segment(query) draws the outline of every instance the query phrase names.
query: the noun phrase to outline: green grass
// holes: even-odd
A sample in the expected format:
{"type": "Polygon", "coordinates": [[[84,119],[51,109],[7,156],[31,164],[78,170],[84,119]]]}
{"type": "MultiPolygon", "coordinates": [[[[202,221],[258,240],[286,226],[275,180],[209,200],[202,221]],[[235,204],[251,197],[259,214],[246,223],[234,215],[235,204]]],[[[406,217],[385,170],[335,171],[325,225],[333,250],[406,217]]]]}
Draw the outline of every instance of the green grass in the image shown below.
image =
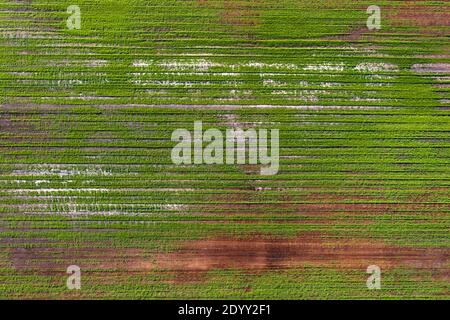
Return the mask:
{"type": "MultiPolygon", "coordinates": [[[[30,2],[0,1],[0,265],[0,298],[74,298],[191,299],[195,298],[294,299],[449,299],[448,286],[440,275],[448,269],[450,157],[448,101],[450,97],[448,72],[415,72],[415,64],[448,64],[448,24],[426,22],[405,20],[406,6],[398,1],[378,1],[382,11],[382,30],[365,31],[369,1],[322,1],[266,0],[260,2],[215,0],[207,1],[163,0],[80,1],[82,30],[66,30],[67,7],[72,1],[34,1],[30,2]],[[435,269],[408,262],[383,270],[383,290],[367,290],[365,268],[338,268],[326,256],[322,265],[304,263],[294,267],[260,271],[231,268],[207,269],[197,282],[176,281],[189,271],[146,269],[133,273],[129,265],[111,270],[107,259],[126,261],[131,253],[148,263],[163,255],[182,251],[187,242],[228,237],[235,239],[269,236],[276,240],[312,234],[342,244],[343,238],[417,250],[418,259],[426,259],[437,251],[445,253],[435,269]],[[203,121],[204,127],[224,130],[233,125],[280,130],[280,172],[274,176],[260,176],[253,167],[233,165],[175,167],[170,160],[172,131],[181,127],[193,131],[193,121],[203,121]],[[66,266],[79,263],[83,271],[83,290],[74,293],[65,288],[66,266]],[[110,247],[118,250],[113,258],[101,254],[110,247]],[[88,256],[78,253],[83,247],[93,254],[88,256]],[[54,254],[46,258],[35,252],[54,254]]],[[[445,12],[450,5],[445,1],[420,1],[427,13],[445,12]]]]}

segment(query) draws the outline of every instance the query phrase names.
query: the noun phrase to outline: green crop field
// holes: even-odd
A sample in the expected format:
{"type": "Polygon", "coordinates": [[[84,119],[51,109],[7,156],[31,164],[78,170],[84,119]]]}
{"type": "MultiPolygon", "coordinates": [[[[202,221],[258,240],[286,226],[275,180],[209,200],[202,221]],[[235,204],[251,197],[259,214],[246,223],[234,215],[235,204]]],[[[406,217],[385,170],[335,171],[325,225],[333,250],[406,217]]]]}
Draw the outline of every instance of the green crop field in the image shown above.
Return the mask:
{"type": "Polygon", "coordinates": [[[450,5],[449,1],[276,0],[0,0],[0,299],[450,299],[450,5]],[[173,164],[173,131],[184,128],[191,132],[199,120],[205,129],[225,131],[230,128],[279,130],[279,171],[273,175],[260,175],[261,164],[173,164]],[[81,290],[68,287],[68,266],[78,266],[81,273],[81,290]],[[368,28],[369,5],[381,8],[380,28],[368,28]],[[378,266],[381,272],[381,288],[369,287],[368,266],[378,266]],[[73,18],[69,5],[79,8],[79,26],[73,18]]]}

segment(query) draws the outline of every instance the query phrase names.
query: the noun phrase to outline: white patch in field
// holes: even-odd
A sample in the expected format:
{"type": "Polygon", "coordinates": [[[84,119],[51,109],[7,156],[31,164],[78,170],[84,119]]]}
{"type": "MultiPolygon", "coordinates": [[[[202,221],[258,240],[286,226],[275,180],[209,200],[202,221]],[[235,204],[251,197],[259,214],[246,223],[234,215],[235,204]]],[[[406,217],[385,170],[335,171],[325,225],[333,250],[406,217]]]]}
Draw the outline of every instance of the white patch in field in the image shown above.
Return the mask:
{"type": "Polygon", "coordinates": [[[390,83],[383,83],[373,82],[369,82],[371,83],[366,83],[363,85],[370,87],[392,87],[392,84],[390,83]]]}
{"type": "Polygon", "coordinates": [[[445,82],[450,81],[450,76],[441,76],[439,77],[434,77],[435,80],[441,82],[445,82]]]}
{"type": "MultiPolygon", "coordinates": [[[[205,72],[196,72],[186,71],[182,72],[180,71],[178,72],[164,72],[144,73],[134,73],[137,74],[147,75],[158,76],[168,76],[172,77],[177,76],[203,76],[205,72]]],[[[224,76],[228,77],[231,76],[236,77],[242,75],[242,73],[238,72],[215,72],[210,75],[219,76],[224,76]]]]}
{"type": "Polygon", "coordinates": [[[278,81],[271,79],[267,79],[263,80],[263,85],[266,86],[275,87],[286,86],[287,84],[286,82],[278,81]]]}
{"type": "Polygon", "coordinates": [[[22,184],[30,182],[27,180],[13,180],[12,183],[18,184],[22,184]]]}
{"type": "Polygon", "coordinates": [[[376,81],[377,79],[381,80],[385,80],[394,79],[396,76],[381,75],[377,74],[369,74],[371,75],[366,75],[362,76],[366,79],[373,80],[375,79],[376,81]]]}
{"type": "Polygon", "coordinates": [[[306,102],[315,102],[319,101],[318,97],[313,95],[309,95],[311,96],[299,96],[298,99],[306,102]]]}
{"type": "Polygon", "coordinates": [[[222,83],[225,85],[233,86],[235,87],[239,87],[237,86],[241,83],[239,81],[233,80],[231,81],[223,81],[222,83]]]}
{"type": "Polygon", "coordinates": [[[152,85],[170,87],[191,87],[195,85],[200,86],[204,86],[211,85],[211,82],[207,81],[194,82],[186,81],[181,81],[159,80],[146,80],[136,79],[138,80],[133,80],[132,82],[137,85],[152,85]]]}
{"type": "Polygon", "coordinates": [[[232,73],[228,72],[223,72],[221,73],[214,73],[215,76],[219,76],[232,77],[237,77],[241,75],[241,73],[236,72],[232,73]]]}
{"type": "Polygon", "coordinates": [[[308,71],[337,71],[341,72],[345,70],[345,66],[344,63],[335,64],[329,63],[324,63],[326,64],[308,65],[303,68],[303,70],[308,71]]]}
{"type": "Polygon", "coordinates": [[[29,77],[33,76],[34,73],[32,72],[7,72],[8,74],[22,77],[29,77]]]}
{"type": "Polygon", "coordinates": [[[133,66],[136,67],[147,67],[153,64],[153,60],[147,61],[140,60],[133,62],[133,66]]]}
{"type": "MultiPolygon", "coordinates": [[[[298,69],[298,66],[294,64],[270,63],[256,62],[256,61],[244,63],[234,64],[226,64],[220,63],[205,59],[194,59],[190,60],[164,60],[156,64],[160,67],[170,71],[190,71],[205,72],[209,71],[212,67],[218,67],[227,68],[234,71],[234,70],[244,68],[254,68],[259,70],[264,69],[275,69],[279,70],[281,69],[294,70],[298,69]]],[[[133,63],[133,66],[138,67],[146,67],[150,66],[154,62],[150,63],[142,60],[138,60],[133,63]]],[[[217,74],[221,75],[231,75],[235,76],[237,72],[232,72],[228,73],[225,72],[217,74]]]]}
{"type": "Polygon", "coordinates": [[[35,185],[38,186],[41,184],[46,183],[50,183],[50,181],[48,180],[35,180],[35,185]]]}
{"type": "Polygon", "coordinates": [[[204,59],[194,59],[196,60],[183,61],[165,60],[158,63],[158,67],[159,66],[168,70],[176,71],[185,70],[189,70],[200,71],[204,72],[209,71],[210,68],[215,67],[222,67],[225,65],[204,59]]]}
{"type": "Polygon", "coordinates": [[[12,31],[4,31],[0,32],[0,38],[9,39],[61,39],[63,38],[55,33],[46,32],[34,31],[14,30],[10,30],[12,31]]]}
{"type": "Polygon", "coordinates": [[[103,67],[107,65],[109,61],[100,59],[96,59],[94,60],[90,60],[86,61],[86,65],[89,67],[103,67]]]}
{"type": "Polygon", "coordinates": [[[294,90],[274,90],[270,93],[273,95],[296,95],[296,91],[294,90]]]}
{"type": "Polygon", "coordinates": [[[169,210],[178,211],[183,209],[187,206],[179,204],[165,204],[167,205],[162,205],[162,208],[169,210]]]}
{"type": "Polygon", "coordinates": [[[279,70],[280,69],[297,70],[298,66],[294,64],[271,63],[270,64],[266,63],[256,62],[250,62],[242,64],[234,65],[233,64],[234,69],[236,67],[247,67],[259,69],[275,69],[279,70]]]}
{"type": "Polygon", "coordinates": [[[341,83],[333,82],[321,82],[320,85],[321,87],[325,87],[326,88],[339,86],[343,85],[341,83]]]}
{"type": "MultiPolygon", "coordinates": [[[[75,100],[79,99],[84,101],[95,100],[112,100],[116,98],[112,97],[96,96],[86,96],[83,94],[78,95],[80,96],[68,96],[64,99],[75,100]]],[[[52,100],[55,98],[53,97],[41,97],[42,100],[52,100]]]]}
{"type": "Polygon", "coordinates": [[[259,74],[260,78],[270,77],[277,76],[287,76],[291,74],[289,73],[282,73],[284,72],[277,73],[261,72],[259,74]]]}
{"type": "MultiPolygon", "coordinates": [[[[76,193],[89,192],[106,192],[110,191],[109,189],[101,188],[42,188],[38,189],[16,189],[8,190],[8,192],[15,193],[23,194],[26,193],[37,193],[40,195],[50,195],[54,196],[51,198],[61,198],[56,195],[61,192],[72,192],[76,193]]],[[[75,197],[63,197],[66,199],[70,199],[75,197]]]]}
{"type": "Polygon", "coordinates": [[[181,53],[177,55],[182,56],[191,56],[195,57],[210,56],[214,56],[214,54],[213,53],[209,53],[203,52],[205,53],[181,53]]]}
{"type": "Polygon", "coordinates": [[[224,119],[224,124],[233,127],[237,127],[241,125],[241,124],[238,120],[238,116],[235,114],[224,114],[222,115],[218,115],[218,117],[220,117],[224,119]]]}
{"type": "MultiPolygon", "coordinates": [[[[367,98],[356,96],[352,98],[349,100],[353,101],[357,101],[360,102],[358,101],[371,102],[380,102],[384,100],[377,98],[367,98]]],[[[394,101],[396,101],[395,99],[394,101]]]]}
{"type": "Polygon", "coordinates": [[[100,215],[104,216],[121,215],[134,216],[145,215],[155,213],[155,211],[169,211],[179,213],[183,213],[189,206],[182,204],[155,204],[139,206],[141,205],[129,205],[125,206],[116,204],[86,204],[64,203],[59,204],[52,204],[44,206],[50,211],[46,214],[54,215],[56,213],[61,215],[74,216],[100,215]]]}
{"type": "Polygon", "coordinates": [[[356,66],[355,69],[356,70],[360,72],[398,72],[399,70],[398,66],[393,64],[385,63],[361,63],[356,66]]]}
{"type": "Polygon", "coordinates": [[[257,62],[251,62],[247,63],[241,66],[247,67],[260,68],[260,69],[266,67],[267,65],[263,63],[257,62]]]}
{"type": "Polygon", "coordinates": [[[92,168],[88,167],[83,169],[72,166],[56,165],[39,165],[26,170],[14,170],[12,173],[13,176],[36,176],[55,175],[61,177],[76,175],[103,176],[108,176],[112,175],[112,172],[105,170],[101,168],[92,168]]]}

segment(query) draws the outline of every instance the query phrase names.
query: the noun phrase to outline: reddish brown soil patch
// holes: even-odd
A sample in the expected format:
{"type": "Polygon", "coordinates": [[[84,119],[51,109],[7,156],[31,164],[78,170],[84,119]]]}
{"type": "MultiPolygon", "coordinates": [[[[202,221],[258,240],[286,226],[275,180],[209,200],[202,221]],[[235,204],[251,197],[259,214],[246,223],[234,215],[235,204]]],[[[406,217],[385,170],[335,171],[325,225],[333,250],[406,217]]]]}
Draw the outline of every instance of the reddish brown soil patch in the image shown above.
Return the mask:
{"type": "MultiPolygon", "coordinates": [[[[437,33],[436,29],[429,27],[450,26],[450,13],[447,5],[422,5],[423,1],[401,1],[401,4],[397,7],[391,7],[386,10],[386,15],[392,25],[397,26],[415,26],[420,27],[421,31],[437,33]]],[[[442,34],[446,31],[442,30],[442,34]]]]}
{"type": "MultiPolygon", "coordinates": [[[[389,20],[389,24],[395,26],[407,26],[418,27],[420,32],[432,34],[446,35],[445,30],[437,28],[439,27],[450,26],[450,13],[447,6],[429,5],[422,5],[423,1],[399,1],[400,4],[395,6],[382,6],[382,19],[385,19],[389,20]]],[[[349,41],[357,41],[365,34],[374,32],[365,27],[353,30],[347,35],[339,37],[339,39],[349,41]]]]}
{"type": "Polygon", "coordinates": [[[0,131],[2,132],[17,133],[26,133],[33,128],[29,125],[25,124],[25,121],[13,121],[10,117],[6,115],[2,115],[1,117],[0,115],[0,131]]]}
{"type": "MultiPolygon", "coordinates": [[[[221,8],[221,20],[223,24],[234,26],[256,26],[260,24],[260,16],[261,6],[264,2],[260,0],[224,0],[221,8]]],[[[217,1],[211,0],[197,0],[199,6],[204,7],[213,8],[217,8],[217,1]]]]}
{"type": "Polygon", "coordinates": [[[353,30],[347,35],[346,35],[339,37],[339,39],[349,41],[356,41],[360,39],[365,33],[369,33],[374,31],[371,31],[367,28],[361,28],[359,29],[353,30]]]}
{"type": "Polygon", "coordinates": [[[16,143],[34,139],[45,139],[49,137],[47,133],[39,128],[39,125],[46,126],[42,123],[37,123],[31,122],[26,119],[22,119],[18,117],[13,117],[8,114],[2,114],[0,117],[0,132],[5,134],[4,138],[11,142],[16,142],[16,143]]]}
{"type": "MultiPolygon", "coordinates": [[[[242,270],[252,274],[259,274],[272,270],[280,270],[310,265],[340,269],[365,271],[368,265],[376,264],[384,271],[397,267],[424,269],[431,272],[436,279],[449,279],[449,250],[439,249],[417,249],[391,245],[375,239],[358,239],[335,237],[327,237],[318,233],[306,233],[294,238],[272,237],[261,235],[238,237],[225,236],[208,239],[187,241],[176,251],[170,253],[152,252],[148,250],[125,248],[102,248],[94,247],[63,249],[65,248],[15,248],[10,251],[10,263],[18,271],[24,273],[29,272],[50,275],[59,274],[64,275],[67,267],[74,264],[79,266],[86,272],[109,272],[116,275],[130,275],[155,271],[162,275],[168,275],[167,281],[174,281],[178,283],[207,281],[207,272],[213,270],[242,270]]],[[[113,280],[106,273],[104,281],[113,280]]]]}
{"type": "Polygon", "coordinates": [[[435,270],[434,274],[440,277],[448,278],[449,270],[444,268],[448,263],[449,251],[437,249],[416,249],[390,245],[376,240],[366,239],[323,238],[320,234],[311,233],[294,238],[270,238],[262,236],[241,239],[226,237],[187,242],[179,251],[170,254],[160,255],[156,258],[156,266],[161,269],[174,272],[177,281],[186,281],[190,275],[195,275],[190,281],[201,278],[201,274],[211,270],[222,269],[250,270],[257,273],[275,269],[284,269],[306,265],[312,265],[342,269],[365,270],[369,265],[376,264],[386,271],[395,267],[423,268],[435,270]]]}

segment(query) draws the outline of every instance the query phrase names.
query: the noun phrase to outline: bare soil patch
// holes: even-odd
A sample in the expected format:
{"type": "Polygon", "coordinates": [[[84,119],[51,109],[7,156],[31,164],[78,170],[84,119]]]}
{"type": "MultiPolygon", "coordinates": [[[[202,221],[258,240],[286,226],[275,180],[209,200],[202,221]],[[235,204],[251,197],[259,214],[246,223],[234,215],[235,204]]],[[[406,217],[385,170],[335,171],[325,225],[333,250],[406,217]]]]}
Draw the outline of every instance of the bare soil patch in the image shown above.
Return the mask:
{"type": "MultiPolygon", "coordinates": [[[[178,252],[157,256],[156,265],[160,268],[174,272],[178,281],[186,280],[187,274],[204,273],[211,270],[223,269],[249,270],[257,273],[277,269],[284,269],[309,265],[328,267],[340,269],[364,270],[370,265],[375,264],[386,270],[398,267],[437,269],[436,274],[448,278],[449,270],[443,268],[448,264],[449,252],[445,250],[435,249],[417,249],[391,245],[374,239],[360,239],[329,237],[316,233],[307,233],[295,238],[268,237],[260,235],[246,238],[222,237],[186,242],[178,252]]],[[[190,280],[202,278],[200,274],[190,280]]]]}
{"type": "Polygon", "coordinates": [[[431,63],[429,64],[414,64],[411,68],[412,71],[419,73],[446,73],[450,74],[450,64],[446,63],[431,63]]]}
{"type": "Polygon", "coordinates": [[[392,245],[376,239],[366,238],[346,238],[310,232],[292,238],[257,234],[250,236],[218,236],[206,239],[185,241],[180,245],[178,250],[168,253],[154,252],[142,249],[124,248],[100,248],[96,246],[80,248],[52,248],[43,246],[31,248],[19,247],[10,250],[10,263],[18,272],[25,273],[31,272],[41,274],[63,274],[69,265],[78,265],[86,272],[114,272],[118,274],[145,274],[153,271],[169,276],[167,282],[187,283],[207,281],[207,272],[214,270],[239,270],[254,274],[260,274],[273,270],[290,269],[307,265],[334,268],[340,270],[359,270],[364,273],[368,265],[378,265],[384,271],[399,267],[431,270],[436,279],[449,279],[449,250],[432,248],[414,248],[392,245]]]}
{"type": "Polygon", "coordinates": [[[435,27],[450,26],[450,13],[448,9],[448,5],[424,5],[422,1],[412,0],[414,1],[402,1],[398,7],[391,7],[386,10],[386,15],[392,25],[397,26],[415,26],[419,27],[420,31],[424,33],[439,34],[445,35],[445,31],[435,27]]]}
{"type": "MultiPolygon", "coordinates": [[[[259,0],[242,0],[238,1],[234,0],[224,0],[223,5],[220,16],[223,24],[234,26],[256,26],[260,24],[261,6],[263,5],[263,1],[259,0]]],[[[217,8],[217,1],[211,0],[197,0],[199,6],[203,7],[212,8],[217,8]]]]}

